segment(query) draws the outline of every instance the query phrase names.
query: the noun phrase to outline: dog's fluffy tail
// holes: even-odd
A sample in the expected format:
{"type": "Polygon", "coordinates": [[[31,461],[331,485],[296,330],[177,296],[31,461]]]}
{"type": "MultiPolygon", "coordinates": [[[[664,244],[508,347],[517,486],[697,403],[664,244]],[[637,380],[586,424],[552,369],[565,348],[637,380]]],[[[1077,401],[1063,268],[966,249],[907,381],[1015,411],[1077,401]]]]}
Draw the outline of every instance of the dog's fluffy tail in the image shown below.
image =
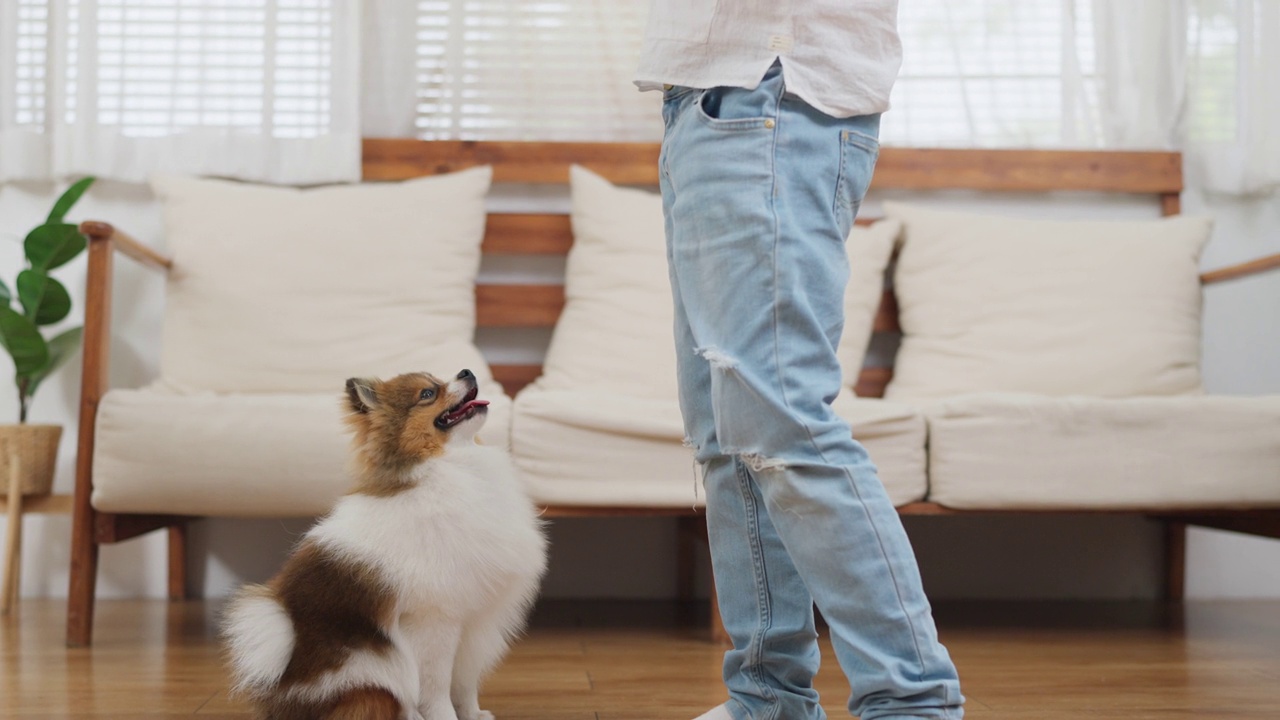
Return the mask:
{"type": "Polygon", "coordinates": [[[223,619],[222,630],[229,656],[236,692],[255,694],[269,690],[277,685],[289,663],[295,646],[296,636],[288,614],[268,587],[258,585],[245,587],[233,599],[223,619]]]}

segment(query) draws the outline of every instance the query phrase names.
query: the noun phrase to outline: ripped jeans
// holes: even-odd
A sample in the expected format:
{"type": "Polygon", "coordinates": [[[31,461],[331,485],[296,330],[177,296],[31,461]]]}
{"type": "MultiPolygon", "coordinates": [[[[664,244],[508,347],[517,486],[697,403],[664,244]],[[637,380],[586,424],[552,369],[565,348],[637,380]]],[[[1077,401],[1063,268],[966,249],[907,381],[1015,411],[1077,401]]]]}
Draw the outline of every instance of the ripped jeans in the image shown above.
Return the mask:
{"type": "Polygon", "coordinates": [[[812,607],[815,602],[829,625],[837,658],[851,685],[850,711],[866,720],[963,717],[957,670],[939,641],[911,547],[868,454],[830,407],[842,383],[836,350],[843,323],[843,294],[849,271],[844,242],[870,180],[878,151],[878,115],[835,120],[785,92],[777,63],[757,88],[667,89],[663,111],[666,128],[660,163],[675,319],[681,406],[687,433],[703,471],[713,566],[723,621],[734,645],[724,658],[724,675],[735,720],[811,720],[825,717],[812,684],[820,659],[812,607]]]}

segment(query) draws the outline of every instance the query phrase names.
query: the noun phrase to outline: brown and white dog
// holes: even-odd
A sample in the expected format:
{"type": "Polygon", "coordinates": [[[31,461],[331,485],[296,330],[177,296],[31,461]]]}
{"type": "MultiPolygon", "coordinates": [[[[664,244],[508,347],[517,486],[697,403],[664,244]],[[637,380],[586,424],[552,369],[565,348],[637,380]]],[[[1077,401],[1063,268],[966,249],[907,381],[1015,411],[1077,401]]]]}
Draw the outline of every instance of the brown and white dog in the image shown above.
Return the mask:
{"type": "Polygon", "coordinates": [[[487,402],[477,399],[477,379],[466,369],[447,383],[427,374],[406,374],[387,381],[352,379],[347,382],[347,423],[354,432],[356,487],[305,535],[279,574],[264,586],[246,586],[231,603],[224,621],[224,634],[237,689],[247,696],[262,717],[277,720],[349,719],[390,720],[491,720],[493,715],[478,708],[477,687],[522,629],[546,563],[546,543],[537,512],[523,491],[507,453],[474,440],[487,415],[487,402]]]}

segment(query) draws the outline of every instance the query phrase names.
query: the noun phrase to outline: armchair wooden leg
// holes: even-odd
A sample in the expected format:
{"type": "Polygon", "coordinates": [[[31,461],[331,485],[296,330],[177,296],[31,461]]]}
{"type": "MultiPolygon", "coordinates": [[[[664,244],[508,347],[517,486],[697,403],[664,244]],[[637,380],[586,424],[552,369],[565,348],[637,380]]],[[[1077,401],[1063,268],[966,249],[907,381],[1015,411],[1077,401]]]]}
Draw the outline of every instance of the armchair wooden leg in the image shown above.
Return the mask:
{"type": "Polygon", "coordinates": [[[168,527],[168,596],[170,601],[182,601],[187,599],[186,584],[186,557],[187,523],[182,521],[168,527]]]}
{"type": "Polygon", "coordinates": [[[94,536],[95,514],[86,497],[82,504],[78,496],[73,516],[71,556],[67,614],[67,646],[72,647],[88,647],[91,643],[93,626],[99,547],[94,536]]]}

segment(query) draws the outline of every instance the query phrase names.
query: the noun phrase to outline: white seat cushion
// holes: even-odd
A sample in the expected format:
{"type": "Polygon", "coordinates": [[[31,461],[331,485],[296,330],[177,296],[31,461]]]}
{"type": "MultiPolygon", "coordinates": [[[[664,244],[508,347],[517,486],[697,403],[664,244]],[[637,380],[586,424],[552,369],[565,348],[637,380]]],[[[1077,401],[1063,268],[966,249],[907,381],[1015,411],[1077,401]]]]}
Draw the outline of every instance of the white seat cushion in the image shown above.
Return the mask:
{"type": "MultiPolygon", "coordinates": [[[[339,393],[296,395],[179,395],[153,390],[114,390],[105,395],[98,411],[92,503],[99,511],[229,517],[298,517],[324,514],[351,484],[347,468],[350,438],[342,422],[344,397],[339,393]]],[[[481,395],[491,401],[489,417],[479,436],[483,443],[505,446],[510,419],[510,400],[498,392],[481,395]]]]}
{"type": "MultiPolygon", "coordinates": [[[[670,399],[609,395],[594,391],[548,390],[534,385],[521,392],[514,402],[511,439],[513,454],[535,501],[546,505],[689,508],[704,505],[699,472],[690,449],[683,445],[683,427],[677,401],[670,399]]],[[[902,505],[925,497],[925,424],[922,415],[906,405],[839,396],[833,408],[854,425],[854,435],[865,443],[895,504],[902,505]]]]}
{"type": "Polygon", "coordinates": [[[1054,221],[939,211],[886,201],[886,214],[903,222],[902,248],[894,275],[903,339],[885,398],[906,401],[933,399],[975,392],[1011,392],[1058,396],[1119,397],[1200,393],[1201,289],[1198,274],[1199,255],[1209,236],[1211,221],[1195,217],[1137,221],[1054,221]]]}
{"type": "Polygon", "coordinates": [[[1106,399],[995,394],[960,397],[927,408],[930,451],[930,499],[950,507],[994,509],[1157,509],[1195,507],[1280,506],[1280,396],[1252,397],[1199,396],[1195,397],[1106,399]]]}
{"type": "Polygon", "coordinates": [[[484,200],[490,184],[490,168],[478,168],[457,173],[396,183],[377,183],[300,189],[181,177],[157,178],[152,187],[163,203],[166,237],[175,262],[168,278],[159,383],[181,392],[327,393],[351,376],[387,376],[422,370],[453,373],[470,367],[484,383],[489,372],[473,342],[475,320],[474,289],[485,222],[484,200]]]}

